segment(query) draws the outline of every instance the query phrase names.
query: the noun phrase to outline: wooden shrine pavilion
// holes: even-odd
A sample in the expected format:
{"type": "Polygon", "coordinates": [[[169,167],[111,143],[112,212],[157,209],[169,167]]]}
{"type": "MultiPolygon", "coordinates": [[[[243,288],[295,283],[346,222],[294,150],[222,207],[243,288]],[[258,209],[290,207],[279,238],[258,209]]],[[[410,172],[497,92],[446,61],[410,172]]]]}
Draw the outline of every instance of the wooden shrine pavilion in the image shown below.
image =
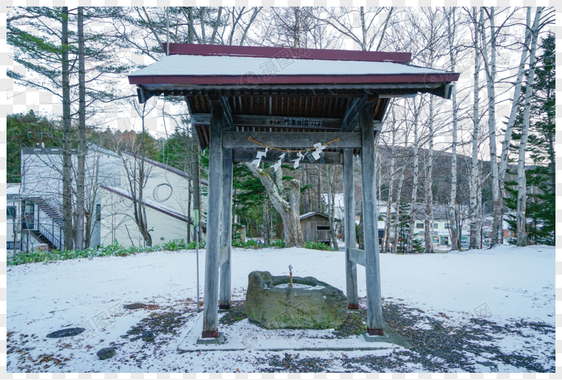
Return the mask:
{"type": "MultiPolygon", "coordinates": [[[[203,328],[202,337],[219,342],[218,325],[218,308],[229,309],[231,301],[230,255],[232,216],[232,162],[251,162],[265,146],[285,150],[314,150],[314,144],[322,143],[322,158],[311,162],[342,165],[345,203],[346,285],[349,308],[358,309],[357,263],[365,267],[368,305],[367,331],[370,336],[383,335],[383,322],[381,296],[374,159],[375,139],[391,98],[428,93],[449,99],[453,82],[458,80],[460,74],[409,65],[411,53],[376,52],[209,45],[171,44],[163,48],[170,53],[159,61],[130,75],[129,83],[137,86],[139,103],[143,103],[153,96],[185,96],[200,147],[210,151],[203,328]],[[356,249],[354,220],[353,155],[360,155],[362,171],[362,186],[365,251],[356,249]]],[[[278,161],[283,151],[269,150],[264,160],[270,162],[278,161]]]]}

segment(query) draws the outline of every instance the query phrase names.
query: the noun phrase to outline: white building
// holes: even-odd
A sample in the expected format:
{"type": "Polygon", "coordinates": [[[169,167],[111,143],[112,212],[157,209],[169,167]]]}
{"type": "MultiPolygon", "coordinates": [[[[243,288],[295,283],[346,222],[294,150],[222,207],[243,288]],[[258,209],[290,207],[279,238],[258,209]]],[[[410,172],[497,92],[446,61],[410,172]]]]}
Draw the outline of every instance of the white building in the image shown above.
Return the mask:
{"type": "MultiPolygon", "coordinates": [[[[24,250],[35,248],[40,244],[52,248],[63,249],[62,206],[62,150],[57,148],[23,148],[22,153],[22,183],[11,187],[10,204],[12,208],[8,212],[8,217],[13,216],[12,221],[8,226],[8,248],[13,247],[14,241],[13,230],[17,233],[18,246],[24,250]]],[[[86,156],[85,195],[86,224],[85,240],[90,248],[110,244],[116,241],[125,246],[136,245],[143,245],[143,240],[134,221],[130,183],[130,177],[125,169],[126,165],[130,168],[140,163],[140,158],[125,153],[120,156],[114,152],[95,145],[89,144],[86,156]]],[[[189,192],[189,179],[187,173],[164,164],[145,158],[143,163],[147,179],[143,189],[143,202],[145,206],[148,225],[154,245],[166,242],[170,240],[186,238],[188,226],[193,230],[192,217],[188,212],[189,192]]],[[[206,198],[202,197],[202,210],[206,210],[206,198]]],[[[206,182],[202,180],[202,194],[207,193],[204,189],[206,182]]],[[[72,155],[73,165],[76,165],[76,156],[72,155]]]]}

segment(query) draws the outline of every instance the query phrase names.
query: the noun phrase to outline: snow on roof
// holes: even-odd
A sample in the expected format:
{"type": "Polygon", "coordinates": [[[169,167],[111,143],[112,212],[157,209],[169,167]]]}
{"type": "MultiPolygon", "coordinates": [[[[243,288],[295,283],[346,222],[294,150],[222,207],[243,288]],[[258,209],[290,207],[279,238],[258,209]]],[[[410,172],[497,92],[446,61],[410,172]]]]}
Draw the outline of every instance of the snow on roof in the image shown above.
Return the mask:
{"type": "Polygon", "coordinates": [[[316,214],[316,212],[309,212],[307,213],[306,213],[300,216],[300,220],[305,219],[316,214]]]}
{"type": "MultiPolygon", "coordinates": [[[[312,216],[317,215],[324,217],[328,219],[329,219],[329,216],[323,213],[319,212],[316,212],[312,211],[314,212],[309,212],[304,214],[300,216],[300,220],[303,220],[312,216]]],[[[334,220],[339,222],[340,221],[341,221],[338,217],[334,216],[334,220]]]]}
{"type": "Polygon", "coordinates": [[[419,67],[400,63],[388,62],[348,61],[310,59],[306,60],[292,59],[280,59],[261,57],[213,56],[185,55],[170,55],[163,58],[159,61],[129,75],[129,77],[148,76],[223,76],[272,75],[282,76],[287,75],[381,75],[414,74],[422,75],[429,74],[449,74],[445,71],[419,67]]]}
{"type": "Polygon", "coordinates": [[[16,195],[20,193],[21,185],[20,183],[7,183],[6,186],[6,195],[16,195]]]}

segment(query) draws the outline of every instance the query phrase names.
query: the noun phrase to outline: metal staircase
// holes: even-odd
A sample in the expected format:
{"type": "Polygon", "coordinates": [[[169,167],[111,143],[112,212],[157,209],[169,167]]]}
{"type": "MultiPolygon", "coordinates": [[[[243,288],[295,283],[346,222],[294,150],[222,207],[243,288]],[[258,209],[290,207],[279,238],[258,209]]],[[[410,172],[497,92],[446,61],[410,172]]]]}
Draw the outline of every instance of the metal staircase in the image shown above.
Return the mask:
{"type": "Polygon", "coordinates": [[[34,228],[28,230],[34,237],[38,241],[48,245],[49,249],[57,249],[62,250],[64,249],[63,226],[63,219],[55,208],[50,205],[46,200],[40,197],[26,197],[23,199],[32,201],[38,209],[48,216],[49,220],[48,221],[36,220],[34,224],[34,228]],[[57,237],[55,231],[59,233],[57,237]]]}

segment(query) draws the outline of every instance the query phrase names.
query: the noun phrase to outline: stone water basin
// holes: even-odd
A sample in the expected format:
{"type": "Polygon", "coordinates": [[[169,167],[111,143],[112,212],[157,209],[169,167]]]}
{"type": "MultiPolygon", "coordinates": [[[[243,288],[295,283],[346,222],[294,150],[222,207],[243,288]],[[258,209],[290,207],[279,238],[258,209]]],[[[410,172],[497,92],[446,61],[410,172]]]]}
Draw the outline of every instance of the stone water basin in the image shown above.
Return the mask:
{"type": "Polygon", "coordinates": [[[293,277],[293,288],[289,284],[290,280],[289,276],[272,276],[270,272],[253,271],[249,275],[249,280],[245,306],[247,315],[250,321],[268,329],[320,329],[337,328],[341,326],[347,317],[347,298],[342,291],[313,277],[293,277]]]}

